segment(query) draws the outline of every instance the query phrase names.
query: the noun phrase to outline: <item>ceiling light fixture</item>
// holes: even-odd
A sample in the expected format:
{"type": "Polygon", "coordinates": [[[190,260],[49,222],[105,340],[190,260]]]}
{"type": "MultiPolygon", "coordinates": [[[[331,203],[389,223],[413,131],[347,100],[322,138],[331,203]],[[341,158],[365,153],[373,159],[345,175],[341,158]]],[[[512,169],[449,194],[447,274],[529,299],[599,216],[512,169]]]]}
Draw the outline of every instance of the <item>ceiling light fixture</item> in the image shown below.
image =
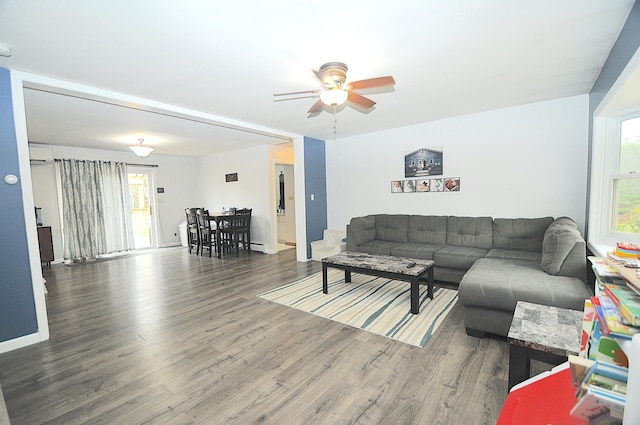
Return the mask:
{"type": "Polygon", "coordinates": [[[337,87],[331,88],[320,93],[320,99],[322,103],[333,108],[333,115],[334,127],[333,125],[334,135],[335,135],[337,130],[337,126],[336,107],[344,104],[347,100],[349,95],[348,91],[344,90],[339,86],[337,87]]]}
{"type": "Polygon", "coordinates": [[[341,88],[333,88],[324,91],[320,93],[320,98],[323,103],[328,106],[339,106],[345,103],[347,100],[349,93],[341,88]]]}
{"type": "Polygon", "coordinates": [[[143,144],[144,140],[145,139],[138,139],[139,143],[140,144],[129,146],[129,147],[133,152],[133,153],[139,157],[144,158],[151,154],[154,150],[154,148],[147,146],[143,144]]]}

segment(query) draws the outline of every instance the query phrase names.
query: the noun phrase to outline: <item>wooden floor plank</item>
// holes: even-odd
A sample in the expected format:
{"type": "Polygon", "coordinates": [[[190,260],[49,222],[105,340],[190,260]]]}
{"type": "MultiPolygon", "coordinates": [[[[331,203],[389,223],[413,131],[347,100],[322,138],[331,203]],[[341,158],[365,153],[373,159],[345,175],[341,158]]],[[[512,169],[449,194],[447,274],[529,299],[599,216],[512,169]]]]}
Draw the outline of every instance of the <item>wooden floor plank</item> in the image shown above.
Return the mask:
{"type": "Polygon", "coordinates": [[[494,424],[507,393],[508,345],[504,339],[491,337],[477,339],[465,335],[461,305],[457,305],[424,349],[412,346],[257,298],[258,294],[321,270],[318,262],[297,263],[294,249],[271,255],[256,253],[221,259],[191,255],[183,248],[169,248],[70,266],[56,264],[44,269],[48,291],[47,300],[51,337],[48,341],[0,355],[0,379],[11,424],[257,424],[494,424]]]}

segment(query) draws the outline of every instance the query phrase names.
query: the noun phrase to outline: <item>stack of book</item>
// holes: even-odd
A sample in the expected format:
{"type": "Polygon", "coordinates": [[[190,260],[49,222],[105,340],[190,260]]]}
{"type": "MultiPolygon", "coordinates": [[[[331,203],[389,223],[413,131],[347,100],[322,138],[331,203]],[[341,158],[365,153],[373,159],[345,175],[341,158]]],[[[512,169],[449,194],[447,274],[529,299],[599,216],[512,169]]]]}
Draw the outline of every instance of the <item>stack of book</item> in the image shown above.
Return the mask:
{"type": "Polygon", "coordinates": [[[569,414],[591,425],[604,425],[621,424],[623,419],[626,396],[628,373],[628,369],[605,362],[591,360],[575,356],[569,356],[569,363],[572,382],[576,390],[576,402],[569,414]]]}
{"type": "Polygon", "coordinates": [[[620,275],[616,266],[633,268],[628,259],[614,263],[616,256],[612,254],[606,259],[594,257],[589,257],[596,279],[596,295],[585,301],[584,316],[579,357],[573,357],[569,360],[573,383],[577,390],[577,401],[571,412],[572,416],[587,420],[589,424],[606,424],[621,423],[625,405],[629,359],[620,346],[622,341],[631,340],[633,336],[640,333],[640,287],[636,288],[633,281],[620,275]]]}

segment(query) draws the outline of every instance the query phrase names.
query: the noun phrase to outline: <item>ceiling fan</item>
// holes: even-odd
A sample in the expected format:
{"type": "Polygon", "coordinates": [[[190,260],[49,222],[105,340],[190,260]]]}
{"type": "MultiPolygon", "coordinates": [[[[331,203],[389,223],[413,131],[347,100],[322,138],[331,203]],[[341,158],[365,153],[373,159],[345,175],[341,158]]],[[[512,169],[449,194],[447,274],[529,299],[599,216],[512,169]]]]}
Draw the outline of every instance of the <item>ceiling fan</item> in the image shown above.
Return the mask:
{"type": "Polygon", "coordinates": [[[274,99],[274,102],[298,99],[320,97],[308,111],[310,117],[318,115],[326,106],[335,107],[339,106],[347,102],[352,105],[365,110],[372,108],[376,103],[372,100],[357,93],[358,91],[385,87],[389,87],[395,85],[395,79],[391,76],[386,76],[350,82],[346,83],[347,64],[339,62],[330,62],[323,65],[317,70],[312,70],[322,87],[321,89],[274,94],[275,97],[288,96],[295,96],[293,97],[274,99]]]}

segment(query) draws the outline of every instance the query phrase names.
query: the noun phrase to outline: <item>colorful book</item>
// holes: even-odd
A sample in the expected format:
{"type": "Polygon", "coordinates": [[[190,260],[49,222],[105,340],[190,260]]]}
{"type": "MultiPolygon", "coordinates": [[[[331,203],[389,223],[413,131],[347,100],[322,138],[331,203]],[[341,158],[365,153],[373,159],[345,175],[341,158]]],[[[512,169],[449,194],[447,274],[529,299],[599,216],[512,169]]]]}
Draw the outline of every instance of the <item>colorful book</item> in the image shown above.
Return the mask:
{"type": "Polygon", "coordinates": [[[627,384],[628,378],[629,368],[602,361],[598,361],[596,360],[588,372],[585,380],[589,380],[589,375],[595,374],[607,377],[620,382],[627,384]]]}
{"type": "Polygon", "coordinates": [[[619,309],[620,314],[625,321],[633,326],[640,326],[640,295],[626,285],[613,285],[605,284],[604,287],[605,293],[615,302],[619,309]]]}
{"type": "Polygon", "coordinates": [[[582,329],[581,333],[580,342],[579,356],[584,358],[588,357],[589,348],[590,342],[590,338],[593,327],[593,322],[595,319],[596,312],[590,299],[586,299],[584,305],[584,309],[582,329]]]}
{"type": "Polygon", "coordinates": [[[572,385],[578,389],[582,383],[586,378],[588,374],[591,369],[596,363],[596,361],[592,360],[582,357],[569,354],[568,357],[569,368],[571,376],[572,385]]]}
{"type": "Polygon", "coordinates": [[[584,393],[571,410],[570,415],[585,421],[590,421],[603,415],[608,413],[610,417],[622,419],[624,415],[624,410],[626,398],[610,391],[593,386],[590,386],[585,389],[584,393]]]}
{"type": "Polygon", "coordinates": [[[605,411],[595,417],[588,422],[588,425],[622,425],[622,419],[613,417],[611,416],[609,411],[605,411]]]}
{"type": "Polygon", "coordinates": [[[590,340],[588,355],[589,359],[602,361],[625,367],[629,367],[629,361],[626,355],[615,338],[604,335],[601,329],[601,320],[594,320],[590,340]]]}
{"type": "Polygon", "coordinates": [[[599,280],[603,282],[613,283],[615,281],[622,281],[622,279],[617,271],[603,260],[602,262],[593,263],[592,268],[596,277],[599,280]]]}
{"type": "Polygon", "coordinates": [[[628,369],[624,367],[614,365],[610,363],[599,361],[595,361],[593,365],[588,371],[585,376],[578,391],[577,395],[578,399],[588,387],[595,387],[616,393],[617,395],[626,396],[628,376],[628,369]]]}
{"type": "Polygon", "coordinates": [[[615,304],[609,297],[604,294],[591,298],[597,313],[598,319],[601,323],[602,329],[605,335],[610,336],[609,335],[624,339],[631,339],[636,334],[640,333],[640,328],[635,327],[624,324],[617,306],[615,304]]]}
{"type": "MultiPolygon", "coordinates": [[[[596,360],[589,369],[578,388],[577,396],[578,401],[571,411],[571,416],[586,420],[590,423],[602,423],[600,418],[613,418],[622,419],[626,397],[626,387],[628,379],[628,368],[596,360]]],[[[585,366],[589,363],[582,361],[569,359],[570,369],[572,360],[585,366]]]]}

